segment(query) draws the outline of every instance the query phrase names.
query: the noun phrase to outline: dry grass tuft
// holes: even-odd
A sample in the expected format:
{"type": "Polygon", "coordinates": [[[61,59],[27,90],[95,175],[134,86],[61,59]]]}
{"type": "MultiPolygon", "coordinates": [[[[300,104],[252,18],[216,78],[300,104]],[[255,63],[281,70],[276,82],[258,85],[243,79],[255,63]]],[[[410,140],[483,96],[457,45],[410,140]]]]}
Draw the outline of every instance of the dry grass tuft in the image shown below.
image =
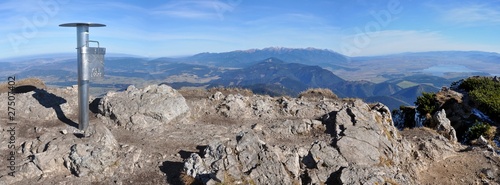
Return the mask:
{"type": "Polygon", "coordinates": [[[489,129],[485,132],[486,137],[490,140],[492,140],[496,137],[495,136],[497,133],[498,128],[495,126],[491,125],[489,129]]]}
{"type": "Polygon", "coordinates": [[[210,95],[206,89],[190,89],[182,88],[177,90],[183,97],[188,98],[205,98],[209,96],[210,95]]]}
{"type": "MultiPolygon", "coordinates": [[[[17,87],[28,86],[33,86],[39,89],[46,89],[46,86],[42,80],[37,78],[33,78],[19,79],[16,78],[15,85],[13,86],[17,87]]],[[[9,86],[7,82],[0,84],[0,93],[10,92],[9,86]]]]}
{"type": "Polygon", "coordinates": [[[214,94],[214,93],[218,92],[218,91],[227,96],[227,95],[232,94],[240,94],[244,96],[252,96],[254,95],[252,91],[249,89],[234,87],[215,87],[207,90],[210,94],[214,94]]]}
{"type": "Polygon", "coordinates": [[[394,179],[390,179],[386,178],[387,179],[383,179],[385,180],[384,184],[391,185],[398,185],[398,184],[394,179]]]}
{"type": "Polygon", "coordinates": [[[322,88],[310,88],[305,91],[301,92],[298,96],[298,98],[323,99],[323,98],[332,99],[338,99],[338,96],[331,91],[330,89],[322,88]]]}
{"type": "Polygon", "coordinates": [[[379,159],[380,162],[379,162],[378,166],[385,166],[389,167],[394,166],[394,163],[392,159],[391,161],[391,159],[380,156],[379,159]]]}
{"type": "Polygon", "coordinates": [[[183,185],[192,185],[203,184],[201,183],[197,180],[191,176],[186,174],[187,173],[183,172],[180,175],[180,180],[183,185]]]}
{"type": "Polygon", "coordinates": [[[457,102],[458,103],[462,103],[463,96],[462,94],[452,90],[446,89],[445,89],[436,93],[436,100],[442,105],[450,100],[453,100],[457,102]]]}

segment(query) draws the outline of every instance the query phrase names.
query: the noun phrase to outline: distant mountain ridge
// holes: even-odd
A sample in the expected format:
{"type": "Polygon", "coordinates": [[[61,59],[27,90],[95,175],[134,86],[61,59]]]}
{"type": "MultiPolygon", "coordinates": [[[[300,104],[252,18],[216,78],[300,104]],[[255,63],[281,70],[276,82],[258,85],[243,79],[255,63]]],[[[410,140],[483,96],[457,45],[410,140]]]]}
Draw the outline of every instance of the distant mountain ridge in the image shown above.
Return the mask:
{"type": "Polygon", "coordinates": [[[318,65],[324,67],[334,67],[341,66],[349,62],[349,58],[339,53],[326,49],[304,48],[306,49],[296,48],[270,47],[271,48],[258,49],[240,50],[218,53],[201,53],[188,57],[174,59],[172,58],[160,58],[156,60],[194,63],[197,64],[218,66],[225,67],[247,67],[253,64],[257,61],[261,61],[273,57],[292,63],[306,64],[311,65],[318,65]]]}

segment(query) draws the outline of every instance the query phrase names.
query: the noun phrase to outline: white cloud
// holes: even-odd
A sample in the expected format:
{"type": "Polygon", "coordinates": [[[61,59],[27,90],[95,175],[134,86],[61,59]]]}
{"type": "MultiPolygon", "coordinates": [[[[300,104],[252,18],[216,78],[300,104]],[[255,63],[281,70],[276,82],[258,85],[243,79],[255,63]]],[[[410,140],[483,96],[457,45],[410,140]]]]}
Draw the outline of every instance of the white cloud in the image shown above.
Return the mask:
{"type": "Polygon", "coordinates": [[[470,4],[466,5],[462,5],[457,7],[450,8],[443,11],[443,16],[444,20],[455,23],[461,24],[472,25],[480,23],[500,24],[500,10],[498,6],[493,6],[486,4],[470,4]]]}
{"type": "Polygon", "coordinates": [[[198,19],[215,19],[213,18],[223,19],[225,13],[233,11],[241,2],[241,0],[237,1],[228,1],[224,2],[220,0],[186,0],[182,1],[175,1],[162,5],[155,9],[153,9],[151,13],[155,15],[165,15],[171,17],[183,18],[198,19]]]}

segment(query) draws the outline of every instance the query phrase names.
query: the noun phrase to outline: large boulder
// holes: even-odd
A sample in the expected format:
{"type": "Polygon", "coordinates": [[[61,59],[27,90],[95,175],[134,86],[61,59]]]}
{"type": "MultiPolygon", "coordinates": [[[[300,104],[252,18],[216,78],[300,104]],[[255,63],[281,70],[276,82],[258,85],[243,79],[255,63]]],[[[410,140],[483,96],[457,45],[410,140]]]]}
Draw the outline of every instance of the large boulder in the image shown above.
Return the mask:
{"type": "Polygon", "coordinates": [[[310,180],[312,184],[322,184],[327,182],[331,183],[333,179],[330,179],[332,173],[339,172],[341,168],[345,168],[349,165],[344,157],[339,153],[337,149],[331,146],[327,143],[323,141],[317,141],[312,144],[309,150],[308,155],[304,157],[303,161],[306,166],[306,173],[310,180]]]}
{"type": "MultiPolygon", "coordinates": [[[[67,117],[76,114],[78,110],[74,108],[78,106],[78,95],[77,86],[72,86],[74,87],[60,88],[38,89],[39,88],[30,89],[21,93],[14,94],[15,100],[15,106],[11,106],[16,109],[16,113],[15,117],[18,119],[37,120],[42,121],[56,120],[58,119],[67,123],[67,117]]],[[[8,110],[7,93],[2,93],[6,98],[0,98],[0,110],[8,110]]]]}
{"type": "Polygon", "coordinates": [[[110,119],[117,124],[131,130],[142,131],[148,131],[153,130],[163,132],[162,125],[167,124],[174,120],[183,118],[189,114],[189,108],[183,96],[170,86],[164,85],[151,85],[139,90],[133,86],[129,86],[126,91],[120,92],[109,92],[103,97],[99,103],[98,111],[102,115],[110,119]]]}
{"type": "Polygon", "coordinates": [[[369,105],[359,100],[343,102],[342,106],[337,110],[321,116],[322,122],[320,127],[318,121],[309,119],[300,119],[280,121],[264,124],[260,123],[253,125],[253,130],[243,131],[233,139],[212,142],[204,151],[203,156],[193,153],[185,162],[184,170],[186,174],[195,178],[200,182],[209,184],[213,183],[280,184],[376,184],[382,184],[390,182],[397,182],[403,184],[410,184],[415,183],[408,173],[396,166],[404,160],[400,157],[408,152],[412,146],[407,146],[408,150],[405,149],[398,131],[393,125],[389,109],[381,104],[369,105]],[[318,136],[315,141],[307,143],[312,135],[318,136]],[[290,143],[276,142],[278,140],[286,140],[290,143]],[[325,131],[331,133],[330,137],[326,137],[325,131]]]}
{"type": "Polygon", "coordinates": [[[19,145],[18,155],[19,161],[18,171],[15,173],[16,177],[11,177],[7,175],[3,176],[0,180],[10,184],[25,179],[40,179],[44,177],[50,177],[54,175],[63,175],[83,177],[96,181],[100,181],[112,176],[118,167],[116,162],[123,159],[117,155],[120,153],[117,142],[111,132],[102,124],[91,124],[88,129],[84,140],[76,136],[79,134],[67,134],[53,130],[45,130],[39,137],[32,139],[28,139],[19,145]]]}
{"type": "Polygon", "coordinates": [[[189,175],[204,183],[212,182],[216,182],[234,184],[239,183],[252,184],[291,184],[298,181],[299,157],[291,152],[284,151],[280,148],[268,145],[263,141],[251,130],[241,132],[236,136],[236,140],[231,140],[223,142],[215,142],[211,144],[205,149],[203,158],[194,153],[187,159],[184,166],[184,170],[189,175]]]}
{"type": "Polygon", "coordinates": [[[455,129],[452,127],[451,122],[446,116],[446,114],[445,110],[440,110],[435,113],[432,120],[433,124],[434,125],[435,125],[434,129],[448,139],[453,142],[457,142],[457,138],[455,129]]]}
{"type": "Polygon", "coordinates": [[[118,166],[118,144],[116,140],[109,130],[103,124],[96,124],[96,129],[90,130],[91,141],[83,143],[78,143],[71,146],[68,158],[65,159],[66,166],[76,175],[80,177],[90,175],[98,177],[102,176],[107,177],[113,175],[114,171],[118,166]]]}
{"type": "Polygon", "coordinates": [[[187,174],[205,183],[212,181],[232,184],[235,183],[274,184],[292,184],[292,182],[298,182],[299,160],[299,156],[295,155],[291,152],[275,147],[268,145],[251,130],[241,132],[236,136],[236,140],[230,140],[222,142],[216,142],[209,145],[204,152],[205,154],[202,159],[198,154],[194,153],[187,159],[184,168],[187,174]]]}
{"type": "Polygon", "coordinates": [[[393,125],[390,113],[387,107],[383,106],[375,107],[373,108],[360,100],[356,100],[345,106],[338,112],[332,112],[328,123],[333,124],[335,141],[334,142],[342,154],[344,154],[348,162],[359,165],[373,165],[379,163],[381,158],[392,158],[394,155],[394,143],[399,136],[398,131],[393,125]]]}

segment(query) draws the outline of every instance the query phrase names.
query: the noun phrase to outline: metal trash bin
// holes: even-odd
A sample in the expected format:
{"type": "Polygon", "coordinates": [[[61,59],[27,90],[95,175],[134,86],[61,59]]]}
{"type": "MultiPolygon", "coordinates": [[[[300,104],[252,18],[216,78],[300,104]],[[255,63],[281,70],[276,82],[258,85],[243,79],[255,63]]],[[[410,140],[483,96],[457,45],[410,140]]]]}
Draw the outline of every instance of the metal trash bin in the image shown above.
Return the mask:
{"type": "Polygon", "coordinates": [[[104,75],[104,57],[106,50],[105,48],[97,47],[81,47],[81,52],[83,64],[82,68],[84,69],[83,74],[83,79],[86,80],[99,80],[103,79],[104,75]]]}

